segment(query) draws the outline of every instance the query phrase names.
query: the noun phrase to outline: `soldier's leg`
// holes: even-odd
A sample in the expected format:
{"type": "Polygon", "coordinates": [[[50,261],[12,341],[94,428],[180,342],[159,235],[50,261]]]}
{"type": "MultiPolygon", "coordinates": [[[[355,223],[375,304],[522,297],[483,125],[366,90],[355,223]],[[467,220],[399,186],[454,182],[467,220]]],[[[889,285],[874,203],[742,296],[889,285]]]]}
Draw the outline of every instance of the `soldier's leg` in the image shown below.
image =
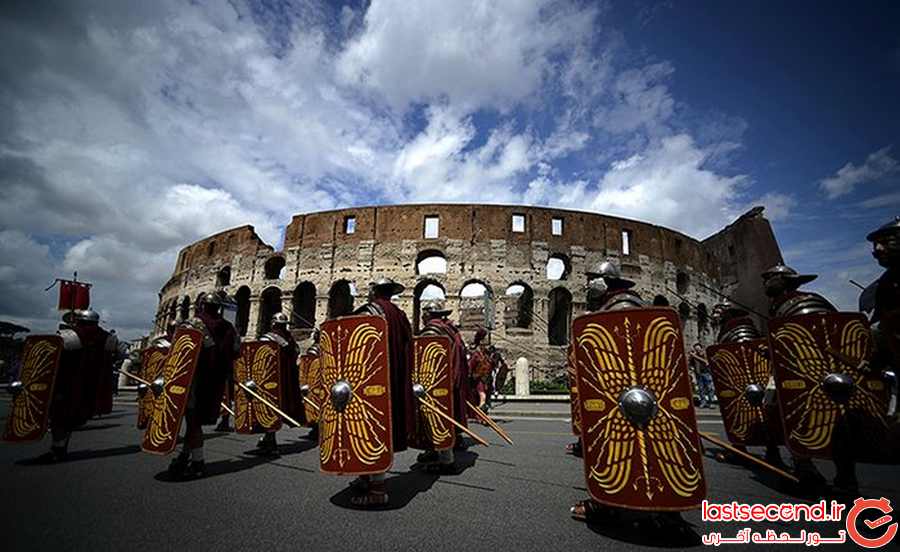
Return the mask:
{"type": "Polygon", "coordinates": [[[377,507],[387,505],[389,498],[386,489],[385,483],[386,473],[382,473],[365,476],[368,481],[368,485],[365,493],[360,495],[351,497],[350,501],[352,505],[359,507],[377,507]]]}
{"type": "Polygon", "coordinates": [[[578,457],[582,457],[582,444],[580,436],[576,441],[567,445],[566,449],[566,453],[578,457]]]}
{"type": "Polygon", "coordinates": [[[858,494],[858,482],[856,474],[856,453],[853,436],[853,420],[845,418],[836,425],[833,437],[832,458],[836,469],[836,473],[833,483],[839,492],[851,494],[858,494]]]}
{"type": "Polygon", "coordinates": [[[257,444],[257,448],[264,452],[269,453],[276,453],[277,451],[276,431],[268,431],[260,438],[257,444]]]}
{"type": "Polygon", "coordinates": [[[190,408],[185,414],[185,434],[182,450],[169,466],[169,474],[175,477],[202,477],[206,475],[201,418],[190,408]]]}
{"type": "Polygon", "coordinates": [[[66,459],[68,446],[71,435],[69,428],[61,424],[53,424],[51,420],[51,436],[52,440],[50,453],[54,460],[61,461],[66,459]]]}

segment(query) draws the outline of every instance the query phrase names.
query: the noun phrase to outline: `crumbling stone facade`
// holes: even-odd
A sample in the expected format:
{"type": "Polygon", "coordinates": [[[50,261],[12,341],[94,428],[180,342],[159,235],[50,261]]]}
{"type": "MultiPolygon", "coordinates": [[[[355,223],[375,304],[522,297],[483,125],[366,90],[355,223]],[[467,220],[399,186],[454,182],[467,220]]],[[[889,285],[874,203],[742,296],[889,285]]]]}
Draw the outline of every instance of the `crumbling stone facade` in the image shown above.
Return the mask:
{"type": "Polygon", "coordinates": [[[294,216],[285,231],[283,247],[278,251],[261,241],[250,225],[228,230],[191,244],[180,252],[173,275],[161,290],[156,332],[163,332],[168,322],[189,316],[202,293],[222,289],[237,301],[236,326],[249,339],[265,331],[273,314],[278,311],[293,313],[295,334],[301,341],[310,339],[313,327],[331,316],[343,314],[364,302],[369,281],[385,275],[405,285],[407,290],[394,300],[418,327],[420,297],[427,287],[436,286],[444,292],[448,306],[469,337],[478,324],[493,326],[492,341],[511,360],[528,357],[534,378],[556,376],[562,371],[571,318],[585,310],[587,268],[607,258],[619,264],[624,275],[636,281],[638,291],[649,301],[666,301],[683,315],[686,342],[710,342],[715,336],[709,316],[719,299],[715,292],[738,291],[739,299],[756,306],[764,304],[758,274],[782,257],[762,209],[750,211],[724,230],[702,242],[656,225],[600,214],[539,207],[449,204],[441,205],[402,205],[345,209],[294,216]]]}

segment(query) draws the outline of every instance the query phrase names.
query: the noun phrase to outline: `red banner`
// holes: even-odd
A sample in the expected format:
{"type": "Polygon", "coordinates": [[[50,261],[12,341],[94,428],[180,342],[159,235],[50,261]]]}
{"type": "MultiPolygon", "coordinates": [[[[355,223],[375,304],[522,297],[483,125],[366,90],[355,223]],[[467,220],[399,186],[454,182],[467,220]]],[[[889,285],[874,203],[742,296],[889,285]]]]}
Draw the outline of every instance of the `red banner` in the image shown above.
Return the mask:
{"type": "Polygon", "coordinates": [[[58,310],[75,310],[88,309],[90,305],[90,284],[79,282],[64,280],[60,280],[58,310]]]}

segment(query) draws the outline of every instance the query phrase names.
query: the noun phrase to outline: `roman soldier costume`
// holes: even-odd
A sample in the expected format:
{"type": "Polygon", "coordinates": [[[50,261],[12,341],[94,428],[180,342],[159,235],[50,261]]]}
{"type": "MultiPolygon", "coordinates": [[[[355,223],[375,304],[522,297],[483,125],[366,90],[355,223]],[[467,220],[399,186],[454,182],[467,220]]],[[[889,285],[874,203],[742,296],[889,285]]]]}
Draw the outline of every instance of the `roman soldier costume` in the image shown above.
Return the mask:
{"type": "Polygon", "coordinates": [[[470,379],[469,385],[472,402],[485,412],[487,411],[488,395],[494,366],[488,346],[484,341],[489,333],[483,328],[478,328],[474,336],[472,346],[469,352],[468,365],[468,371],[470,379]]]}
{"type": "MultiPolygon", "coordinates": [[[[274,316],[271,323],[272,329],[261,337],[260,341],[270,341],[276,343],[278,347],[280,360],[279,364],[280,378],[278,387],[279,391],[279,408],[294,419],[305,424],[305,411],[300,389],[298,362],[299,350],[297,344],[288,328],[289,320],[286,314],[278,312],[274,316]]],[[[267,453],[277,452],[276,431],[272,430],[267,432],[259,441],[258,446],[261,450],[267,453]]]]}

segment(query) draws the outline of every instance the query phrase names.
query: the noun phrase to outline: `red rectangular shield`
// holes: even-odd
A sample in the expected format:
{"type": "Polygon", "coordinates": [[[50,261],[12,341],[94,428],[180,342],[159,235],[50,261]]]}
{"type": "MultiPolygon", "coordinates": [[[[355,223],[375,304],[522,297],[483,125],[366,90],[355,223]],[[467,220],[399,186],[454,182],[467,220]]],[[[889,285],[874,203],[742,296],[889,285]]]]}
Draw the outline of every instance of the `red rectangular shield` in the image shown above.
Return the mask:
{"type": "Polygon", "coordinates": [[[255,391],[271,403],[280,407],[280,356],[277,343],[269,341],[242,342],[239,357],[235,360],[234,371],[235,391],[234,395],[235,417],[235,431],[241,434],[252,434],[278,430],[282,425],[281,417],[272,409],[237,385],[238,382],[246,384],[250,381],[256,382],[255,391]]]}
{"type": "Polygon", "coordinates": [[[361,475],[387,472],[393,461],[392,425],[387,323],[381,316],[362,315],[342,317],[324,322],[321,327],[320,346],[322,380],[325,391],[332,396],[323,402],[319,423],[320,467],[322,472],[340,475],[361,475]],[[336,404],[334,389],[346,389],[345,382],[351,390],[349,397],[341,395],[347,401],[336,404]]]}
{"type": "Polygon", "coordinates": [[[305,385],[308,386],[309,392],[306,398],[318,407],[319,411],[312,407],[304,401],[304,409],[307,425],[311,427],[318,423],[319,417],[319,413],[326,398],[326,392],[322,384],[320,366],[321,368],[320,356],[315,354],[308,353],[301,356],[299,366],[300,374],[299,381],[301,386],[305,385]]]}
{"type": "Polygon", "coordinates": [[[645,308],[592,313],[577,318],[573,323],[578,398],[581,414],[585,476],[591,497],[602,504],[638,510],[663,511],[685,510],[699,507],[706,494],[700,445],[678,314],[671,308],[645,308]]]}
{"type": "Polygon", "coordinates": [[[771,372],[767,349],[767,339],[762,338],[747,341],[716,344],[707,348],[707,355],[716,393],[728,440],[737,446],[761,446],[766,444],[767,423],[761,393],[765,390],[771,372]]]}
{"type": "Polygon", "coordinates": [[[55,335],[37,335],[27,337],[24,344],[21,370],[20,374],[21,392],[13,399],[8,416],[3,438],[6,442],[28,442],[41,439],[47,430],[48,418],[63,345],[62,339],[55,335]]]}
{"type": "MultiPolygon", "coordinates": [[[[141,373],[142,379],[151,382],[162,375],[162,368],[169,349],[162,347],[149,347],[142,352],[142,366],[141,373]]],[[[143,396],[138,399],[138,407],[137,428],[143,430],[147,428],[153,413],[155,398],[150,389],[147,389],[143,396]]]]}
{"type": "Polygon", "coordinates": [[[793,453],[805,457],[831,458],[834,432],[837,426],[852,412],[856,425],[853,432],[861,450],[876,451],[880,448],[878,440],[886,431],[889,390],[881,378],[860,368],[861,361],[870,359],[873,347],[868,319],[861,313],[842,313],[809,314],[769,320],[769,343],[774,365],[774,373],[786,444],[793,453]],[[841,397],[834,387],[826,385],[826,378],[847,375],[852,382],[849,388],[849,397],[841,397]]]}
{"type": "MultiPolygon", "coordinates": [[[[428,335],[413,337],[414,363],[411,382],[424,386],[426,394],[425,400],[431,405],[439,409],[449,417],[453,419],[453,386],[450,371],[450,361],[451,341],[449,337],[428,335]]],[[[432,411],[423,407],[419,407],[417,413],[416,434],[412,447],[427,450],[446,450],[453,447],[455,439],[455,427],[432,411]]]]}
{"type": "Polygon", "coordinates": [[[169,454],[175,449],[180,427],[189,399],[192,385],[203,342],[203,334],[198,330],[186,327],[179,327],[173,337],[172,344],[162,366],[162,375],[164,382],[162,392],[154,398],[153,413],[143,437],[141,447],[144,452],[161,455],[169,454]]]}
{"type": "Polygon", "coordinates": [[[570,411],[571,427],[573,435],[581,438],[581,414],[579,406],[577,380],[576,381],[574,346],[571,342],[567,349],[567,370],[570,398],[570,411]]]}

